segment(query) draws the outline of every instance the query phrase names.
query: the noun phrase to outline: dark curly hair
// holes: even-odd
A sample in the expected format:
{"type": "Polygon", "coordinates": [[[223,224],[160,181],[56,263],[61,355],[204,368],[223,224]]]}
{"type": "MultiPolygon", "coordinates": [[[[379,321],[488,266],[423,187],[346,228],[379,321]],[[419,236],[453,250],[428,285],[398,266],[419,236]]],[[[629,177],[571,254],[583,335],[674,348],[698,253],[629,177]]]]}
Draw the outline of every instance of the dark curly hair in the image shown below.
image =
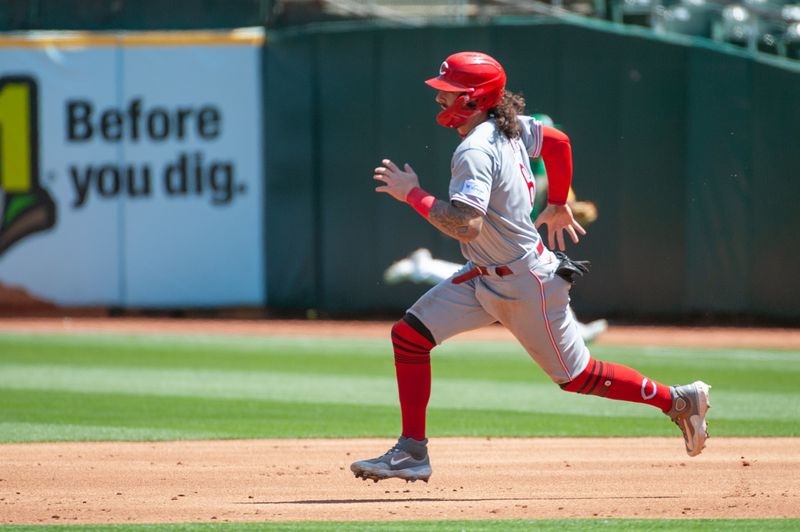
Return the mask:
{"type": "Polygon", "coordinates": [[[517,120],[517,116],[524,113],[525,109],[525,100],[523,95],[506,90],[500,103],[488,111],[490,117],[494,118],[498,128],[508,139],[520,138],[520,125],[517,120]]]}

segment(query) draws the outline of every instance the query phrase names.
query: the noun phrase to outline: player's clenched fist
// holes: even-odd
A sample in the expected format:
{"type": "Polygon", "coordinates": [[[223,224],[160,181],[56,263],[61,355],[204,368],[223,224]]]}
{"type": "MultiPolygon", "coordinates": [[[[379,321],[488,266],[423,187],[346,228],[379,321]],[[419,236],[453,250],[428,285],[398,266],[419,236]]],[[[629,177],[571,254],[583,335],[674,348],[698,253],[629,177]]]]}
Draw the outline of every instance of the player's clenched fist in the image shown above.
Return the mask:
{"type": "Polygon", "coordinates": [[[382,192],[387,193],[399,201],[405,202],[409,192],[414,188],[419,186],[419,178],[410,165],[406,163],[403,171],[389,159],[382,159],[383,166],[375,167],[373,179],[384,183],[385,184],[376,188],[376,192],[382,192]]]}

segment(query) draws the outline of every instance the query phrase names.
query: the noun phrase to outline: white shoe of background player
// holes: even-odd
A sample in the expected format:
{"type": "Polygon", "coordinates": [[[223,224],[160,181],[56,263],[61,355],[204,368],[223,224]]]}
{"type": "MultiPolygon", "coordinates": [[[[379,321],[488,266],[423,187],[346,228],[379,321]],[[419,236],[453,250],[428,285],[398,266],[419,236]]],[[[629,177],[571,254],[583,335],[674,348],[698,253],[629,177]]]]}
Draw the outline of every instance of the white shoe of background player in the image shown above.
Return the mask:
{"type": "Polygon", "coordinates": [[[576,320],[580,334],[584,341],[584,342],[588,343],[593,341],[608,329],[608,322],[604,319],[600,319],[585,324],[576,320]]]}
{"type": "Polygon", "coordinates": [[[419,282],[421,273],[420,272],[424,262],[432,260],[432,256],[427,249],[418,249],[405,258],[395,262],[388,268],[385,271],[383,275],[385,281],[389,284],[395,284],[406,281],[419,282]]]}
{"type": "Polygon", "coordinates": [[[405,258],[392,264],[384,273],[384,280],[389,284],[394,284],[406,281],[417,283],[425,283],[434,285],[448,278],[454,273],[460,269],[462,265],[433,258],[429,250],[421,247],[405,258]]]}

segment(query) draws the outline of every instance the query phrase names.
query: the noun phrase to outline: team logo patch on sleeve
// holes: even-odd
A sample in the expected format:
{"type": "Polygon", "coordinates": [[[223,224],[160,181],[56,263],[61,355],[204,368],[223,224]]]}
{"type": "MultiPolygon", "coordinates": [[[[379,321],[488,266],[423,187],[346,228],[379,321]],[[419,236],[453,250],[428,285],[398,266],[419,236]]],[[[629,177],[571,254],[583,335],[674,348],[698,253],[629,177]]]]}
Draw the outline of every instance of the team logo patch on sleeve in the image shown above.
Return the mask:
{"type": "Polygon", "coordinates": [[[481,198],[488,196],[489,192],[488,186],[481,182],[472,180],[465,182],[460,191],[460,193],[466,196],[481,198]]]}

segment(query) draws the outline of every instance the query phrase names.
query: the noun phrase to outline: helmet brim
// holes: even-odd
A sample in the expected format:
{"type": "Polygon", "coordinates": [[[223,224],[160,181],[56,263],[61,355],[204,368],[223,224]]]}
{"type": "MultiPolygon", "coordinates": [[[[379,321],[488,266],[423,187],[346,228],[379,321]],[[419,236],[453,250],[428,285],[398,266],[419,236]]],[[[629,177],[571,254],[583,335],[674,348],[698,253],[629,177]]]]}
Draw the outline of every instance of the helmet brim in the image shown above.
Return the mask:
{"type": "Polygon", "coordinates": [[[426,80],[425,83],[429,86],[438,90],[448,92],[466,92],[470,89],[468,87],[448,81],[444,79],[440,76],[426,80]]]}

